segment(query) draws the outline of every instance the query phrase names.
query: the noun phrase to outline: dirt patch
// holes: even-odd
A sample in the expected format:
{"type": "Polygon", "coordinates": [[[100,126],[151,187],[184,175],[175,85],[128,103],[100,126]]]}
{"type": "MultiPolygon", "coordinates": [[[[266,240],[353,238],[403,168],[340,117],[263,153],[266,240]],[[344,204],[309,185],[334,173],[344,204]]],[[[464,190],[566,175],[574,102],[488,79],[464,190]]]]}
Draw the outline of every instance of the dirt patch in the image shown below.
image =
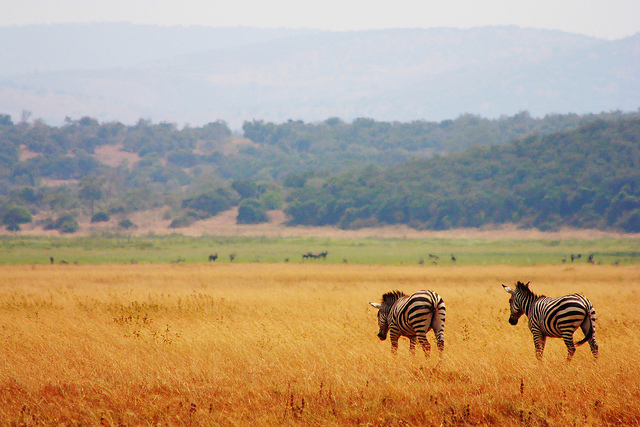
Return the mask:
{"type": "Polygon", "coordinates": [[[26,145],[20,145],[20,156],[19,160],[21,161],[25,161],[31,158],[37,157],[41,155],[40,153],[33,152],[28,149],[26,145]]]}
{"type": "Polygon", "coordinates": [[[97,160],[106,165],[113,167],[119,167],[124,161],[130,167],[141,159],[138,154],[127,152],[123,150],[123,144],[117,144],[115,145],[102,145],[96,148],[94,156],[97,160]]]}

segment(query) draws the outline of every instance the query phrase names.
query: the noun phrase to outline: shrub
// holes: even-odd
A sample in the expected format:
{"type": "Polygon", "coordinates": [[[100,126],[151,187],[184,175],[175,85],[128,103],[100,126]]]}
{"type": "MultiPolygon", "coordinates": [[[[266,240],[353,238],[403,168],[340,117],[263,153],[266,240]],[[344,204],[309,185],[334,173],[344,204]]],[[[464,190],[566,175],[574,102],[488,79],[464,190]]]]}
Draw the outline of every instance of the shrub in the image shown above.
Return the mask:
{"type": "Polygon", "coordinates": [[[110,221],[110,216],[105,212],[98,212],[93,215],[91,219],[91,223],[106,222],[110,221]]]}
{"type": "Polygon", "coordinates": [[[118,223],[118,226],[124,229],[136,228],[137,227],[133,222],[128,219],[124,219],[118,223]]]}
{"type": "Polygon", "coordinates": [[[71,215],[67,214],[60,217],[54,222],[53,228],[65,234],[70,234],[74,233],[80,229],[78,222],[71,215]]]}
{"type": "Polygon", "coordinates": [[[187,227],[191,225],[195,222],[195,218],[191,216],[187,215],[176,218],[170,223],[169,228],[182,228],[187,227]]]}

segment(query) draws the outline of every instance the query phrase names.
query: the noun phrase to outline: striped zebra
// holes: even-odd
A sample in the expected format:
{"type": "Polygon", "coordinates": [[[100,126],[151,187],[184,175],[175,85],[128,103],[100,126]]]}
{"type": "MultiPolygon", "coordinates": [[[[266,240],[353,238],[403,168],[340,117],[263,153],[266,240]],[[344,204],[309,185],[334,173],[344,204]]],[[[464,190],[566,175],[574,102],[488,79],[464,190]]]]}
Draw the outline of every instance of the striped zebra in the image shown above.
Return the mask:
{"type": "Polygon", "coordinates": [[[429,356],[431,347],[425,334],[430,330],[434,330],[438,348],[441,353],[444,349],[444,326],[446,311],[443,299],[435,292],[428,290],[421,290],[409,296],[400,291],[389,292],[383,295],[381,304],[370,302],[372,306],[378,309],[378,319],[379,331],[378,336],[381,340],[385,340],[389,332],[393,353],[397,352],[399,338],[404,335],[410,339],[410,351],[414,354],[417,340],[421,344],[426,356],[429,356]]]}
{"type": "Polygon", "coordinates": [[[576,350],[576,346],[589,342],[592,354],[597,361],[598,347],[595,338],[595,320],[596,316],[594,308],[588,299],[581,295],[577,294],[568,295],[556,298],[550,298],[543,295],[537,295],[529,289],[529,283],[517,282],[515,290],[507,286],[502,285],[507,292],[511,294],[509,323],[513,326],[517,324],[520,317],[525,313],[528,318],[528,325],[533,335],[534,343],[538,360],[542,360],[545,345],[547,337],[563,338],[568,350],[567,362],[571,360],[576,350]],[[585,335],[584,339],[574,344],[573,334],[579,326],[585,335]]]}

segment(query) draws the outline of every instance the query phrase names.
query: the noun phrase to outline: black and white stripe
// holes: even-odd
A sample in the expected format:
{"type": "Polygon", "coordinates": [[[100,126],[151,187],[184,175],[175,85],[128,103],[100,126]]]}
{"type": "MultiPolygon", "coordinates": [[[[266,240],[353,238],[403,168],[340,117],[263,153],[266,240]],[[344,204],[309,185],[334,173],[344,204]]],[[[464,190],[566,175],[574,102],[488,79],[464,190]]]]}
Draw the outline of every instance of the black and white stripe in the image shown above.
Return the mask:
{"type": "Polygon", "coordinates": [[[384,341],[389,333],[393,353],[397,351],[399,338],[404,335],[410,339],[410,351],[415,352],[416,341],[420,342],[425,353],[428,357],[430,350],[430,345],[425,334],[432,329],[436,335],[437,347],[442,352],[444,348],[444,326],[446,311],[443,299],[435,292],[428,290],[421,290],[409,296],[400,291],[395,291],[384,294],[381,303],[369,303],[378,310],[378,320],[379,330],[378,337],[384,341]]]}
{"type": "Polygon", "coordinates": [[[528,325],[533,335],[537,358],[541,361],[547,337],[563,338],[568,350],[568,361],[570,361],[576,351],[576,347],[588,342],[592,353],[597,360],[598,346],[595,339],[595,311],[589,300],[581,295],[575,294],[554,298],[550,298],[543,295],[538,296],[529,289],[529,283],[518,282],[515,289],[502,285],[507,292],[511,294],[509,323],[513,325],[517,324],[520,317],[525,313],[528,318],[528,325]],[[585,335],[584,339],[574,344],[573,334],[579,326],[585,335]]]}

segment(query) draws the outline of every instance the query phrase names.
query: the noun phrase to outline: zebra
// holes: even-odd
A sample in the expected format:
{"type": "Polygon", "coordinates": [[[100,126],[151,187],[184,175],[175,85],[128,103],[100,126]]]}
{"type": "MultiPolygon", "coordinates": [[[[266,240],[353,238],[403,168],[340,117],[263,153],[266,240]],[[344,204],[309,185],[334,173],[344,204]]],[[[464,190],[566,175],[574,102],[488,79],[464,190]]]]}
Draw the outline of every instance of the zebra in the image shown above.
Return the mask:
{"type": "Polygon", "coordinates": [[[598,355],[598,346],[595,339],[595,325],[596,313],[590,301],[580,294],[573,294],[555,298],[550,298],[543,295],[537,295],[529,289],[530,282],[526,284],[518,281],[515,290],[503,284],[504,290],[511,294],[509,323],[513,326],[517,324],[520,317],[525,313],[528,318],[528,325],[533,335],[537,359],[541,362],[547,337],[563,338],[568,351],[567,363],[571,360],[577,347],[588,341],[593,355],[597,361],[598,355]],[[579,326],[585,335],[584,339],[574,344],[573,334],[579,326]]]}
{"type": "Polygon", "coordinates": [[[419,341],[427,357],[429,356],[431,347],[427,339],[426,334],[429,330],[433,330],[436,337],[438,349],[441,355],[444,349],[444,327],[446,312],[444,301],[438,294],[430,290],[421,290],[409,296],[400,291],[392,291],[383,295],[381,304],[370,302],[372,306],[378,309],[379,340],[384,341],[389,333],[393,353],[397,353],[399,337],[406,336],[410,341],[410,351],[415,354],[416,341],[419,341]]]}

